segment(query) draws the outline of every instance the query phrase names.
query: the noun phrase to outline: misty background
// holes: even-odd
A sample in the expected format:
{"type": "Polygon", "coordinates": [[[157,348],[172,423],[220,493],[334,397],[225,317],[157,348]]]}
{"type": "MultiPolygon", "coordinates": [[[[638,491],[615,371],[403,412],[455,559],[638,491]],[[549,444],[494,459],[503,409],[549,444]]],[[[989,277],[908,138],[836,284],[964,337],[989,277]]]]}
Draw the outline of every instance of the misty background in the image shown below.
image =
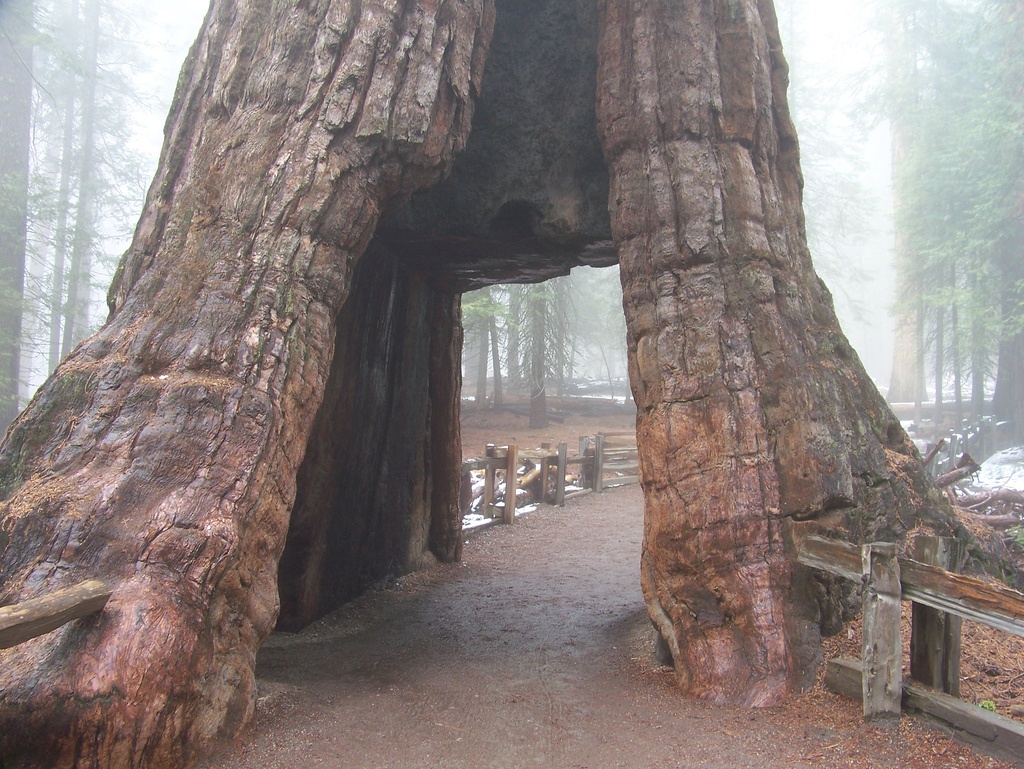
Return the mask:
{"type": "MultiPolygon", "coordinates": [[[[892,123],[924,125],[923,112],[910,113],[893,94],[904,61],[903,83],[914,81],[916,104],[932,99],[943,67],[957,67],[952,49],[981,51],[963,78],[949,78],[973,99],[1007,74],[984,69],[1002,60],[996,31],[1005,2],[974,0],[891,0],[887,2],[776,0],[779,25],[791,71],[790,105],[800,134],[808,235],[817,270],[831,289],[842,326],[883,394],[892,380],[894,313],[905,318],[912,303],[917,349],[909,355],[915,379],[908,399],[951,398],[994,388],[998,345],[1008,330],[1005,308],[985,321],[975,304],[1005,277],[982,256],[985,236],[1006,252],[1005,235],[976,233],[952,256],[927,243],[916,252],[917,266],[896,271],[893,156],[915,168],[913,147],[892,123]],[[956,258],[972,252],[962,275],[956,258]],[[995,284],[977,281],[988,269],[995,284]]],[[[173,4],[120,0],[0,0],[1,46],[15,49],[0,64],[0,111],[8,123],[17,117],[19,102],[14,96],[20,61],[31,68],[31,128],[22,297],[6,292],[1,299],[21,315],[15,350],[20,364],[14,389],[21,407],[74,344],[106,319],[105,294],[120,255],[127,248],[158,160],[164,122],[182,63],[208,9],[205,0],[180,0],[173,4]],[[18,14],[34,19],[28,31],[18,14]]],[[[621,383],[626,374],[621,295],[615,270],[575,270],[572,276],[537,287],[495,287],[465,296],[467,391],[474,377],[494,378],[495,366],[510,380],[528,380],[535,313],[551,313],[542,326],[545,375],[560,388],[579,375],[621,383]]],[[[1005,124],[981,126],[1008,143],[1001,162],[1019,176],[1019,121],[1016,133],[1005,124]]],[[[955,234],[968,231],[956,216],[978,217],[978,205],[994,206],[989,199],[940,212],[955,234]]],[[[902,194],[926,212],[935,208],[919,190],[902,194]]],[[[6,175],[0,208],[17,197],[6,175]]],[[[10,245],[13,240],[0,224],[0,242],[10,245]]],[[[944,151],[936,139],[932,160],[944,151]]],[[[964,165],[949,172],[972,175],[964,165]]]]}

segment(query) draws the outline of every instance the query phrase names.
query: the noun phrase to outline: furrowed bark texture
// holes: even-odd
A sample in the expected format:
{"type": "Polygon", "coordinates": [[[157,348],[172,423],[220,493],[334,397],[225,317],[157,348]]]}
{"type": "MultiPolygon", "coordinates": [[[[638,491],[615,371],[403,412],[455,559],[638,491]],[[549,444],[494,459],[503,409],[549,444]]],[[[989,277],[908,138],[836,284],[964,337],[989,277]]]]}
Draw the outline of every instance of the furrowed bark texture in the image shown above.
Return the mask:
{"type": "MultiPolygon", "coordinates": [[[[13,426],[0,450],[0,521],[10,540],[0,559],[1,602],[12,602],[92,577],[118,583],[104,613],[0,654],[0,753],[7,766],[168,766],[184,764],[216,735],[235,734],[252,719],[254,652],[278,616],[277,570],[303,453],[330,374],[337,315],[346,299],[355,262],[367,247],[382,209],[394,199],[441,178],[465,140],[494,15],[488,0],[419,3],[330,1],[245,3],[216,0],[182,73],[160,167],[132,244],[110,294],[112,319],[74,351],[13,426]]],[[[441,524],[424,536],[451,537],[441,524]]]]}
{"type": "Polygon", "coordinates": [[[820,654],[819,623],[836,619],[823,585],[792,565],[792,547],[806,527],[848,529],[853,540],[900,537],[908,519],[922,512],[942,524],[941,504],[916,466],[913,450],[840,331],[827,290],[814,274],[805,240],[797,141],[785,97],[787,77],[772,6],[768,0],[703,0],[696,2],[604,0],[601,7],[597,116],[610,172],[613,233],[620,255],[646,511],[642,583],[651,618],[670,647],[681,686],[691,694],[718,702],[769,706],[812,679],[820,654]]]}

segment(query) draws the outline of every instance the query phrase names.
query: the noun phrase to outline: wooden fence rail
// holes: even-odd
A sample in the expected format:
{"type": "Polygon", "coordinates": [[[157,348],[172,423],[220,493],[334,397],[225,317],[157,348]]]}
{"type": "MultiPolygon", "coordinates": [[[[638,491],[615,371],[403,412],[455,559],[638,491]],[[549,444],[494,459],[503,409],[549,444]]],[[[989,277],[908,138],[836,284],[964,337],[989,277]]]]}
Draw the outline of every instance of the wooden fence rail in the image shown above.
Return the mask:
{"type": "Polygon", "coordinates": [[[800,545],[799,563],[862,583],[864,616],[861,660],[834,660],[829,663],[825,684],[834,691],[861,699],[866,720],[898,716],[902,709],[919,711],[946,724],[967,741],[1019,762],[1024,753],[1024,724],[958,700],[961,645],[960,620],[967,619],[1024,637],[1024,593],[947,570],[960,568],[960,550],[955,540],[921,536],[914,542],[915,559],[897,557],[895,544],[873,543],[858,547],[847,543],[810,536],[800,545]],[[910,680],[902,681],[901,600],[912,601],[910,680]]]}
{"type": "Polygon", "coordinates": [[[9,606],[0,607],[0,649],[9,648],[56,629],[73,620],[87,616],[103,609],[113,592],[110,586],[98,580],[89,580],[69,588],[56,591],[50,594],[9,606]]]}
{"type": "Polygon", "coordinates": [[[538,501],[558,506],[564,505],[567,499],[591,493],[600,493],[606,489],[639,482],[638,459],[635,433],[623,432],[580,437],[578,455],[569,457],[567,444],[563,442],[553,449],[548,444],[536,449],[524,449],[514,445],[502,446],[488,444],[483,457],[464,460],[462,464],[463,484],[471,484],[470,474],[475,471],[484,473],[484,486],[480,512],[486,518],[501,518],[503,523],[514,523],[517,502],[514,490],[538,481],[542,492],[538,501]],[[580,488],[569,492],[565,475],[570,467],[579,467],[580,488]],[[499,471],[504,473],[506,491],[501,506],[496,503],[499,471]],[[519,465],[528,459],[536,468],[522,478],[518,474],[519,465]],[[512,485],[508,479],[516,479],[512,485]]]}

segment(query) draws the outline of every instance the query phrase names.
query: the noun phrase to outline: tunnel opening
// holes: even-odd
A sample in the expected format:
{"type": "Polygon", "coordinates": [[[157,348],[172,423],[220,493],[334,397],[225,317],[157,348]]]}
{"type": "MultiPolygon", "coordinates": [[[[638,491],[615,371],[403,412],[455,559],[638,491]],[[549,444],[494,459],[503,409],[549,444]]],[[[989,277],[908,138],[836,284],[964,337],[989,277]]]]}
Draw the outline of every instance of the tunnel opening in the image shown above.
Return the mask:
{"type": "Polygon", "coordinates": [[[537,284],[581,266],[605,267],[617,264],[608,208],[609,177],[597,133],[596,96],[598,19],[596,5],[572,0],[499,0],[489,57],[468,143],[445,180],[385,212],[371,244],[356,268],[349,296],[338,317],[334,363],[300,471],[286,545],[279,565],[280,629],[296,630],[344,603],[383,578],[460,557],[462,546],[460,500],[461,464],[460,411],[463,339],[459,298],[466,292],[500,284],[537,284]]]}

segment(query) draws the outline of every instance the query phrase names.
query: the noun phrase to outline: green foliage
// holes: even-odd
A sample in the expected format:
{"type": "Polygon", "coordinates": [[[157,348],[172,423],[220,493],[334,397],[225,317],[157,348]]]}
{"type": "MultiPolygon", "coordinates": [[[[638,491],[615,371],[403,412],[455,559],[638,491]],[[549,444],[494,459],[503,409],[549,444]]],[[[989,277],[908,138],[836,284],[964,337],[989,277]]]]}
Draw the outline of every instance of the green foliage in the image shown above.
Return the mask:
{"type": "Polygon", "coordinates": [[[1018,526],[1010,529],[1008,532],[1011,538],[1012,545],[1024,553],[1024,526],[1018,526]]]}
{"type": "Polygon", "coordinates": [[[996,705],[994,701],[990,699],[986,699],[979,702],[979,707],[993,713],[997,712],[996,705]]]}

